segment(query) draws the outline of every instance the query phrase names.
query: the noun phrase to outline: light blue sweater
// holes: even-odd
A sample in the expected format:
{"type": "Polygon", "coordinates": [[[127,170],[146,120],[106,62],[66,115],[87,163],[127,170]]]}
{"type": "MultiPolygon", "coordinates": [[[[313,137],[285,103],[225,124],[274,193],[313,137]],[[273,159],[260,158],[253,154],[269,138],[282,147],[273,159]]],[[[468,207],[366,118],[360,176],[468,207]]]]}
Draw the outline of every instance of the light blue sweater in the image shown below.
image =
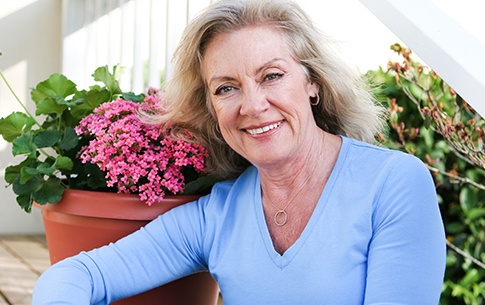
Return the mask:
{"type": "Polygon", "coordinates": [[[57,304],[63,299],[68,304],[102,304],[146,290],[195,272],[209,270],[220,286],[225,305],[272,304],[385,305],[438,305],[445,265],[445,237],[432,179],[426,167],[415,157],[399,152],[379,148],[343,137],[343,144],[336,164],[310,220],[298,240],[282,256],[274,250],[263,214],[259,176],[256,168],[251,167],[236,180],[217,184],[210,195],[166,213],[139,231],[109,246],[76,256],[54,265],[42,275],[34,290],[33,304],[57,304]]]}

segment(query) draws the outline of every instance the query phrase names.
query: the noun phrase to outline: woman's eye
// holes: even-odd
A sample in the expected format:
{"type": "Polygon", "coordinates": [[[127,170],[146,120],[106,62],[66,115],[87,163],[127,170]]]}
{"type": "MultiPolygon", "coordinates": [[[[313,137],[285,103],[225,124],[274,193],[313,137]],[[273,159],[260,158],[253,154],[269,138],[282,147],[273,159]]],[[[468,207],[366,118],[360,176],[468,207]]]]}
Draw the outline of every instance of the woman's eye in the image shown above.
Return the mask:
{"type": "Polygon", "coordinates": [[[278,79],[282,77],[283,75],[283,73],[272,73],[267,75],[266,74],[265,79],[266,81],[270,81],[278,79]]]}
{"type": "Polygon", "coordinates": [[[230,91],[234,89],[233,88],[232,86],[222,86],[216,89],[218,90],[215,91],[215,95],[218,95],[230,92],[230,91]]]}

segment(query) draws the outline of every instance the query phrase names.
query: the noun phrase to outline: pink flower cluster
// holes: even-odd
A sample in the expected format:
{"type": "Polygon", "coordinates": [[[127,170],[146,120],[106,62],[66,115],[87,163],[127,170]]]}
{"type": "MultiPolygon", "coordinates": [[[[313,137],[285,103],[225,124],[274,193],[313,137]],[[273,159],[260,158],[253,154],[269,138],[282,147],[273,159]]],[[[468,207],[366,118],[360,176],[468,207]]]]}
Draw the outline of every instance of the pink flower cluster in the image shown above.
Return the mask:
{"type": "Polygon", "coordinates": [[[98,165],[100,169],[106,173],[107,184],[110,188],[116,186],[119,193],[135,193],[139,194],[140,199],[150,205],[164,198],[166,193],[175,194],[183,192],[185,185],[185,180],[181,170],[185,167],[192,167],[196,172],[203,173],[205,168],[204,161],[208,154],[206,148],[196,143],[191,143],[180,140],[175,140],[164,138],[165,130],[159,126],[143,123],[139,118],[138,111],[163,111],[162,99],[156,90],[151,90],[142,103],[137,103],[119,98],[111,102],[103,103],[89,115],[82,119],[80,123],[75,129],[78,135],[95,136],[88,145],[84,146],[79,153],[79,157],[84,164],[88,162],[98,165]]]}

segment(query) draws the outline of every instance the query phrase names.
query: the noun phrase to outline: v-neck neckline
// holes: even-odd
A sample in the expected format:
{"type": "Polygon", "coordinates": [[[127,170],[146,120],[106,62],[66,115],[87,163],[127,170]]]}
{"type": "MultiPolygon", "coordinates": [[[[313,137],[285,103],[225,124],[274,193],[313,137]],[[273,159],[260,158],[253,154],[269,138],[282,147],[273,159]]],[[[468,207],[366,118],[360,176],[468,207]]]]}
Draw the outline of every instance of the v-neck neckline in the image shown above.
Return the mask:
{"type": "Polygon", "coordinates": [[[334,167],[323,190],[312,214],[301,234],[295,242],[282,254],[281,254],[275,250],[266,221],[264,214],[262,200],[261,185],[259,173],[256,176],[254,188],[255,189],[253,203],[260,234],[266,249],[269,255],[277,267],[284,269],[290,264],[304,245],[306,241],[311,235],[318,221],[328,202],[334,186],[337,180],[348,150],[349,144],[349,139],[342,137],[342,144],[334,167]]]}

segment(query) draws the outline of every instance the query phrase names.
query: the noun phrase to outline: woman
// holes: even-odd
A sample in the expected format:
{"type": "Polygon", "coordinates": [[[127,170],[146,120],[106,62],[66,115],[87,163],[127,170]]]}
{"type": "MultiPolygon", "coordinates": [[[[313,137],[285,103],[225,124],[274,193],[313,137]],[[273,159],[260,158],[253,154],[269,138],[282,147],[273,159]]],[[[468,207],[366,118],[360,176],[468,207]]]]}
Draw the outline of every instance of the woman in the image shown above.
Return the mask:
{"type": "Polygon", "coordinates": [[[219,283],[225,304],[438,304],[444,270],[445,254],[444,234],[432,180],[425,166],[412,156],[370,145],[383,127],[383,110],[375,105],[359,76],[353,73],[328,49],[332,42],[323,40],[302,10],[292,2],[230,0],[215,3],[195,19],[187,28],[176,55],[175,75],[166,87],[166,99],[172,102],[169,115],[159,120],[170,119],[190,128],[210,150],[212,172],[231,180],[217,184],[210,195],[166,213],[143,229],[109,246],[70,258],[50,268],[39,280],[34,293],[34,304],[42,304],[52,292],[47,287],[60,286],[58,299],[81,303],[102,304],[140,292],[195,272],[208,270],[219,283]],[[152,275],[131,273],[133,269],[150,271],[152,275]]]}

